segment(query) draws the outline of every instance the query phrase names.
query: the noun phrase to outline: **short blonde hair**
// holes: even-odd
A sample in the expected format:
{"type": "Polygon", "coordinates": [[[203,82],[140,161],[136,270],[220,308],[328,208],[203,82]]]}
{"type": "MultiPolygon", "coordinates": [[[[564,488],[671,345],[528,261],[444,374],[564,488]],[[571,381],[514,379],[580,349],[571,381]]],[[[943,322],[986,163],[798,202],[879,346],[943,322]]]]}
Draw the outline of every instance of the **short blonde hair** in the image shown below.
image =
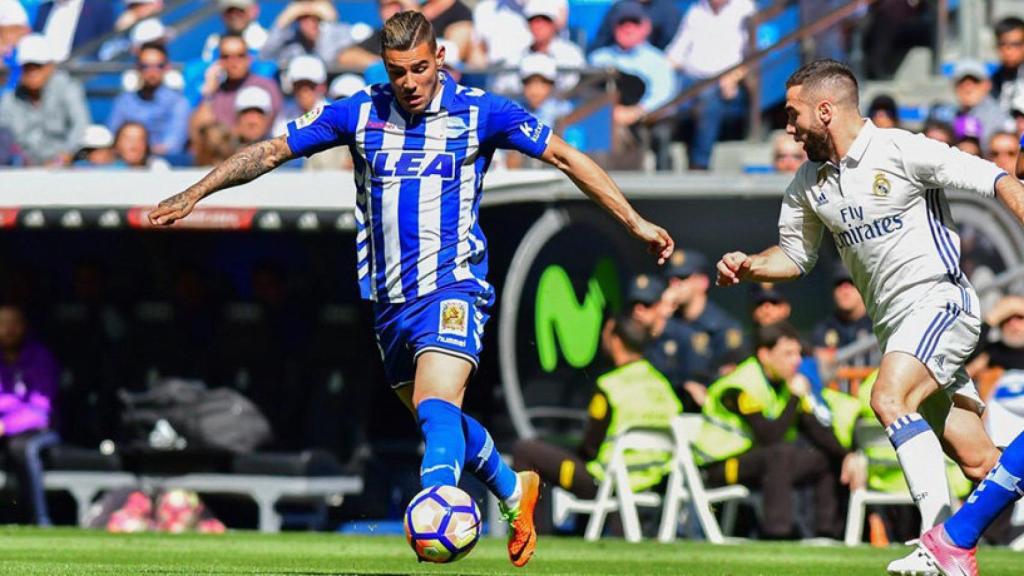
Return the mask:
{"type": "Polygon", "coordinates": [[[436,40],[432,25],[421,13],[413,11],[405,11],[394,15],[385,22],[381,37],[382,50],[397,50],[401,51],[410,50],[425,42],[429,42],[432,50],[436,50],[436,40]]]}

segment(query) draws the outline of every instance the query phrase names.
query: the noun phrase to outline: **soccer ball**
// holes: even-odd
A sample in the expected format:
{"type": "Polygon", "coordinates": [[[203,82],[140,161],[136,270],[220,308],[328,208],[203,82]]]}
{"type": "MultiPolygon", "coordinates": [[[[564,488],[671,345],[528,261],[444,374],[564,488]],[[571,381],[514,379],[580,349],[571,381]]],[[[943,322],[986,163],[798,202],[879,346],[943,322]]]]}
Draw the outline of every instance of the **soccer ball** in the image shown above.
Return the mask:
{"type": "Polygon", "coordinates": [[[474,500],[465,492],[454,486],[435,486],[422,491],[414,497],[406,510],[404,523],[407,540],[421,561],[440,563],[453,562],[468,555],[479,539],[481,520],[481,514],[474,500]]]}

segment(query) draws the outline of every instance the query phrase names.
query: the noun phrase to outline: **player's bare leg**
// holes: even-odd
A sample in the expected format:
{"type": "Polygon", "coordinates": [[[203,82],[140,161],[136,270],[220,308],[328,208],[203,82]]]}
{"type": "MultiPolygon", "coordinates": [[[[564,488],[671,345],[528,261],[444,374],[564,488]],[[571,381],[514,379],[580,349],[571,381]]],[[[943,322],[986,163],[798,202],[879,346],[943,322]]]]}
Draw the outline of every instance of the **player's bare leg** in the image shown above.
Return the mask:
{"type": "Polygon", "coordinates": [[[981,482],[1000,459],[1001,453],[991,440],[978,413],[971,408],[958,406],[960,398],[954,395],[954,404],[947,418],[943,438],[943,442],[946,453],[958,464],[966,477],[975,483],[981,482]]]}
{"type": "Polygon", "coordinates": [[[945,472],[942,447],[936,434],[918,411],[928,397],[940,389],[928,368],[915,357],[907,353],[893,352],[883,356],[878,379],[872,391],[871,406],[892,441],[912,494],[920,510],[922,519],[922,532],[943,521],[951,514],[950,492],[945,472]]]}
{"type": "Polygon", "coordinates": [[[428,351],[423,353],[417,358],[415,380],[412,386],[412,393],[410,398],[412,407],[418,407],[423,400],[430,398],[438,398],[461,408],[466,387],[473,370],[472,364],[463,358],[439,352],[428,351]]]}

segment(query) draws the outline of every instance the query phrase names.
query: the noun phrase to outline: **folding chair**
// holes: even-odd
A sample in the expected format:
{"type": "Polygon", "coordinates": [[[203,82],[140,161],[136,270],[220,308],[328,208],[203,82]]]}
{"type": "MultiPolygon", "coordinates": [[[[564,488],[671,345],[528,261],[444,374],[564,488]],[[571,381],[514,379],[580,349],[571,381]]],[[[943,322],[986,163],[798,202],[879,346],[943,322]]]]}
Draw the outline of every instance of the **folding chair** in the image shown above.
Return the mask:
{"type": "Polygon", "coordinates": [[[706,488],[693,457],[692,442],[701,428],[703,417],[699,415],[679,415],[671,422],[675,448],[672,468],[669,476],[658,539],[666,543],[675,540],[678,527],[691,506],[696,513],[697,518],[707,540],[715,544],[723,544],[725,540],[712,508],[712,504],[725,503],[723,522],[730,531],[735,519],[737,503],[750,497],[750,492],[745,486],[737,485],[715,488],[706,488]]]}
{"type": "Polygon", "coordinates": [[[556,524],[562,524],[571,513],[590,515],[585,532],[585,540],[596,541],[601,536],[608,514],[618,511],[622,522],[625,539],[630,542],[641,542],[642,535],[636,506],[659,507],[663,504],[661,496],[653,492],[634,493],[630,486],[628,470],[625,460],[625,452],[632,450],[655,450],[674,454],[675,446],[670,432],[647,429],[633,429],[622,433],[616,440],[612,455],[594,500],[582,500],[559,488],[553,489],[553,519],[556,524]]]}
{"type": "MultiPolygon", "coordinates": [[[[851,492],[847,515],[847,519],[844,542],[848,546],[855,546],[861,543],[863,535],[863,527],[867,506],[893,506],[914,505],[913,499],[908,491],[890,493],[861,488],[851,492]]],[[[869,423],[858,423],[855,430],[856,444],[860,446],[868,446],[878,444],[889,445],[889,440],[880,425],[869,423]]]]}

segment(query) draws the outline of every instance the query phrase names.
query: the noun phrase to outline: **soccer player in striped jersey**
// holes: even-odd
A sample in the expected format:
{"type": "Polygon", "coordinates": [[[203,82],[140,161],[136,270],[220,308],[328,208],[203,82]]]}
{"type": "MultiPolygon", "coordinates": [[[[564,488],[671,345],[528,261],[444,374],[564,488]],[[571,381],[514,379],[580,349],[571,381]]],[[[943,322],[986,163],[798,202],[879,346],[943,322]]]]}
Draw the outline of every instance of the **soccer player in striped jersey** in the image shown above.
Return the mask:
{"type": "MultiPolygon", "coordinates": [[[[857,80],[848,67],[831,59],[806,63],[787,82],[787,131],[803,144],[808,157],[785,193],[779,220],[779,243],[755,256],[733,251],[718,262],[718,285],[729,286],[744,280],[759,282],[792,280],[809,273],[814,266],[823,233],[828,230],[867,307],[884,356],[870,404],[889,435],[922,518],[923,532],[947,518],[950,510],[949,488],[944,470],[941,437],[949,454],[971,480],[982,481],[1001,456],[985,432],[980,417],[984,405],[963,365],[978,343],[981,322],[978,297],[959,265],[960,241],[952,224],[944,189],[968,190],[984,197],[998,197],[1019,220],[1024,220],[1024,186],[995,165],[919,135],[896,129],[880,129],[859,114],[857,80]]],[[[916,566],[902,559],[889,564],[889,574],[917,574],[916,566]]]]}
{"type": "Polygon", "coordinates": [[[167,225],[188,215],[199,200],[214,192],[250,181],[297,156],[307,156],[335,146],[347,146],[352,152],[356,182],[357,266],[362,296],[374,302],[375,330],[390,384],[417,419],[426,443],[420,474],[423,487],[457,484],[464,466],[481,479],[499,498],[511,529],[507,551],[514,566],[525,566],[537,546],[532,513],[539,493],[539,479],[535,472],[514,473],[501,459],[487,430],[461,409],[464,390],[478,362],[483,331],[495,295],[487,280],[487,243],[477,219],[484,176],[496,149],[515,149],[559,168],[586,194],[644,243],[661,264],[673,251],[673,240],[663,229],[645,220],[631,207],[610,177],[596,164],[510,100],[458,84],[441,69],[445,55],[429,22],[417,11],[396,14],[385,23],[382,35],[383,57],[390,83],[373,85],[351,97],[314,110],[289,124],[287,135],[249,146],[219,165],[198,183],[166,200],[148,215],[153,225],[167,225]]]}

